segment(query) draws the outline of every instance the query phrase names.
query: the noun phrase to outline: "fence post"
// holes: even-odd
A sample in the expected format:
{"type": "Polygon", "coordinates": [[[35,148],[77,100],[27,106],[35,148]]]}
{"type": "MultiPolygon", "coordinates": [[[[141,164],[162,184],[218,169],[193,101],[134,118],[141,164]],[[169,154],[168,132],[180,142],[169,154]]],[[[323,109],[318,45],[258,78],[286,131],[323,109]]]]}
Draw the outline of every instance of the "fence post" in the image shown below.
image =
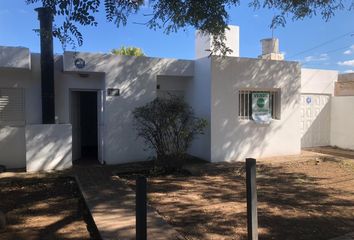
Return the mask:
{"type": "Polygon", "coordinates": [[[138,176],[136,180],[136,240],[146,240],[147,238],[147,182],[146,177],[142,176],[138,176]]]}
{"type": "Polygon", "coordinates": [[[246,178],[247,200],[247,224],[248,236],[248,240],[258,240],[258,230],[257,209],[257,199],[256,178],[256,159],[250,158],[246,158],[246,178]]]}

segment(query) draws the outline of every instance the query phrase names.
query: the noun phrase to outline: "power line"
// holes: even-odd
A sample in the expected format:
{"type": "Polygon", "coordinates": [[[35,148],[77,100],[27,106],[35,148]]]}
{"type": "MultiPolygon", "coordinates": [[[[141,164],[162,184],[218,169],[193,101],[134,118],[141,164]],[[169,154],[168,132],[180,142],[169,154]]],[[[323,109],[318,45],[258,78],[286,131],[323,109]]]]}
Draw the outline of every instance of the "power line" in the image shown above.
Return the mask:
{"type": "MultiPolygon", "coordinates": [[[[353,46],[354,46],[353,44],[352,44],[342,47],[331,50],[324,52],[322,52],[322,54],[326,54],[326,55],[330,53],[336,52],[340,50],[347,49],[353,46]]],[[[297,60],[302,63],[304,63],[300,60],[297,60]]]]}
{"type": "Polygon", "coordinates": [[[336,49],[325,52],[324,53],[326,54],[334,52],[345,49],[349,48],[354,45],[352,44],[348,45],[344,47],[341,47],[336,49]]]}
{"type": "Polygon", "coordinates": [[[313,50],[321,47],[328,44],[338,40],[345,37],[349,35],[350,36],[354,36],[354,31],[352,31],[347,33],[346,33],[332,39],[324,42],[318,45],[314,46],[310,48],[295,54],[289,57],[290,58],[292,58],[303,54],[313,50]]]}

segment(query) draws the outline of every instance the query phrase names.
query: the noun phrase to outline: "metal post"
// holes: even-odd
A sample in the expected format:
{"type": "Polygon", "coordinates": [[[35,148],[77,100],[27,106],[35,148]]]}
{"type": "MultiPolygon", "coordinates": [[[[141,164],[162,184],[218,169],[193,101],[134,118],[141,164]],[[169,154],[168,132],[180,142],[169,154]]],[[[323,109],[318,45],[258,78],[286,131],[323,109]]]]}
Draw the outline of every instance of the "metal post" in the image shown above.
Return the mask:
{"type": "Polygon", "coordinates": [[[55,124],[55,113],[54,90],[54,64],[53,41],[52,27],[53,19],[53,14],[51,9],[46,7],[42,7],[35,9],[38,13],[38,17],[40,21],[40,35],[41,55],[40,59],[41,63],[41,85],[42,107],[42,124],[55,124]]]}
{"type": "Polygon", "coordinates": [[[247,222],[248,236],[248,240],[258,240],[258,230],[257,209],[257,199],[256,178],[256,159],[250,158],[246,158],[246,177],[247,199],[247,222]]]}
{"type": "Polygon", "coordinates": [[[138,176],[136,180],[136,240],[146,240],[147,238],[147,182],[146,177],[142,176],[138,176]]]}

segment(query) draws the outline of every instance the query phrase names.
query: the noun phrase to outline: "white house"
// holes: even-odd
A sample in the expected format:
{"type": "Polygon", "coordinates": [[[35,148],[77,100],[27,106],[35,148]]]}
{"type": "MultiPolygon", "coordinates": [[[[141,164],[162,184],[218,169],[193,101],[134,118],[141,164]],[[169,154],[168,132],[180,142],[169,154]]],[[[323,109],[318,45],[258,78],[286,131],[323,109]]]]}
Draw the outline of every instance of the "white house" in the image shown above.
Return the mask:
{"type": "Polygon", "coordinates": [[[184,60],[146,57],[117,56],[110,54],[74,52],[66,52],[62,55],[55,56],[54,88],[55,92],[55,124],[42,124],[40,61],[40,55],[20,47],[0,47],[0,164],[12,168],[26,167],[28,171],[70,168],[73,161],[81,159],[91,159],[103,164],[116,164],[145,160],[153,153],[144,151],[144,142],[137,138],[132,123],[132,111],[159,96],[163,96],[167,92],[182,96],[193,108],[197,116],[205,118],[209,123],[205,134],[195,140],[190,150],[191,154],[212,162],[242,160],[246,157],[264,157],[295,154],[299,154],[302,147],[306,147],[336,144],[331,142],[331,114],[330,101],[334,92],[334,84],[337,79],[337,72],[321,70],[301,69],[298,62],[282,61],[283,57],[278,51],[278,41],[274,47],[269,47],[275,40],[263,42],[263,51],[260,58],[239,58],[239,27],[231,26],[227,33],[226,44],[235,51],[226,57],[210,56],[207,50],[213,48],[209,37],[196,33],[196,60],[184,60]],[[266,124],[253,121],[254,108],[252,101],[256,93],[266,93],[266,104],[269,108],[266,124]]]}

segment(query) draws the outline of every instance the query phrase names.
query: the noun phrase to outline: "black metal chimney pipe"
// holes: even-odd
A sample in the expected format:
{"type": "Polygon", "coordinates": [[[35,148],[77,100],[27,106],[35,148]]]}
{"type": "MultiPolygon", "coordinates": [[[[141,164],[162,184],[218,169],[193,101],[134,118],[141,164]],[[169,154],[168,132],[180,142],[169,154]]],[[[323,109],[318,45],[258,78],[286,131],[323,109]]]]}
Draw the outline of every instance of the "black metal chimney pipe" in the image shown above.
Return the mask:
{"type": "Polygon", "coordinates": [[[42,124],[54,124],[55,122],[54,82],[54,65],[53,42],[52,26],[53,22],[53,14],[51,9],[46,7],[42,7],[34,9],[38,12],[38,16],[40,23],[40,31],[41,59],[41,85],[42,107],[42,124]]]}

